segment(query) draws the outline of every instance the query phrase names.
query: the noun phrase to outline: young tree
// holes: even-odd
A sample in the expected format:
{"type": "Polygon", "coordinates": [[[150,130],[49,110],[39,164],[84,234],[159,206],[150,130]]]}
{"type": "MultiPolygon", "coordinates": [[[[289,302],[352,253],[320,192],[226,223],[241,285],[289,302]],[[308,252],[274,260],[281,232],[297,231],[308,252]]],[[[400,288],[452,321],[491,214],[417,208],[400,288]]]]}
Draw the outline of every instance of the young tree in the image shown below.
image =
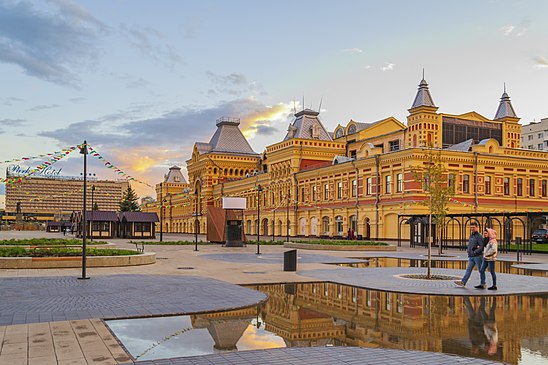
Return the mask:
{"type": "Polygon", "coordinates": [[[434,149],[430,147],[426,153],[426,160],[423,165],[412,169],[415,179],[419,182],[426,195],[427,199],[421,203],[429,209],[428,260],[427,278],[431,279],[431,259],[432,237],[432,223],[434,218],[437,225],[439,234],[437,235],[438,247],[438,253],[442,254],[442,235],[445,219],[448,212],[448,206],[449,200],[454,194],[454,184],[449,181],[446,168],[443,162],[440,149],[434,149]]]}
{"type": "Polygon", "coordinates": [[[135,192],[131,187],[129,184],[128,187],[124,194],[120,203],[120,211],[124,212],[125,211],[140,211],[140,207],[137,203],[138,197],[135,192]]]}

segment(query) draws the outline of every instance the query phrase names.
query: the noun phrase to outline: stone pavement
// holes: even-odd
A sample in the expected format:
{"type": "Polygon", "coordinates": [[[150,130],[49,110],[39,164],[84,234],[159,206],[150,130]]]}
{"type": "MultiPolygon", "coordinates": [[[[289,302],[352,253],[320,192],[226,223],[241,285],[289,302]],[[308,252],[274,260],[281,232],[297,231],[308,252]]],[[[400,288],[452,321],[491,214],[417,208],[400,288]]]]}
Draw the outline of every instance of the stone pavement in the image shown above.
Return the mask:
{"type": "MultiPolygon", "coordinates": [[[[224,254],[211,254],[201,255],[202,258],[217,260],[235,263],[273,264],[283,265],[284,259],[284,253],[265,253],[260,255],[248,253],[226,253],[224,254]]],[[[323,255],[311,253],[305,253],[305,250],[298,250],[297,264],[312,263],[337,264],[366,263],[368,260],[360,259],[351,259],[343,257],[336,257],[327,255],[323,255]]],[[[284,249],[288,251],[292,249],[284,249]]]]}
{"type": "MultiPolygon", "coordinates": [[[[426,268],[397,268],[343,268],[339,270],[320,269],[300,272],[301,275],[324,281],[328,281],[375,290],[394,292],[417,294],[466,296],[528,294],[548,294],[548,282],[547,278],[497,273],[497,291],[473,289],[480,283],[478,271],[474,270],[465,288],[456,285],[453,280],[461,278],[464,273],[464,270],[432,269],[432,273],[456,277],[450,280],[419,280],[400,277],[404,274],[426,274],[426,268]]],[[[486,271],[487,284],[491,284],[491,275],[486,271]]]]}
{"type": "Polygon", "coordinates": [[[0,280],[0,292],[2,296],[0,303],[0,325],[7,325],[95,318],[109,319],[159,315],[168,315],[234,309],[254,305],[266,299],[265,295],[257,291],[207,278],[186,276],[114,275],[112,276],[99,276],[86,280],[79,280],[75,277],[66,277],[4,278],[0,280]]]}
{"type": "Polygon", "coordinates": [[[440,364],[449,365],[468,365],[499,364],[501,363],[473,358],[469,358],[430,352],[350,347],[313,347],[311,348],[284,348],[235,352],[184,358],[177,358],[137,362],[136,365],[202,365],[213,364],[236,365],[282,365],[286,364],[303,365],[361,364],[377,365],[381,364],[394,365],[404,364],[427,365],[436,365],[440,364]]]}

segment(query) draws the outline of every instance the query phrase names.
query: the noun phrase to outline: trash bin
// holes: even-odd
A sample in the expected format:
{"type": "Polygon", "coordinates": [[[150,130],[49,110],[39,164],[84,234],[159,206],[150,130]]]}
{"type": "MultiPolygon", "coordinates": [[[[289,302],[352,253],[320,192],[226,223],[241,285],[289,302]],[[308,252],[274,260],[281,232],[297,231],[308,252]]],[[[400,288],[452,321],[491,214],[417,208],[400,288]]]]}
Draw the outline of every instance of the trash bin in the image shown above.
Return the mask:
{"type": "Polygon", "coordinates": [[[284,271],[296,271],[297,267],[297,250],[292,250],[284,252],[284,271]]]}
{"type": "Polygon", "coordinates": [[[357,240],[363,240],[363,236],[359,234],[357,236],[357,240]]]}

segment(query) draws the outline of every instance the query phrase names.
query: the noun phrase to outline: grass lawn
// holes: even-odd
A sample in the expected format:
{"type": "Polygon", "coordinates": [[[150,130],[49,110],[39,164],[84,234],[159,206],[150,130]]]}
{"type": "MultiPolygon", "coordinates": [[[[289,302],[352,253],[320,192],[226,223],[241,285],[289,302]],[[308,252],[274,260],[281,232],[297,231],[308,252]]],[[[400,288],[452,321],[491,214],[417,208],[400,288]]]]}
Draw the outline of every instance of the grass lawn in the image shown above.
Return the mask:
{"type": "MultiPolygon", "coordinates": [[[[69,239],[47,238],[35,238],[33,239],[20,239],[0,240],[0,246],[57,246],[78,245],[82,245],[82,240],[76,239],[69,239]]],[[[88,239],[87,244],[97,245],[106,244],[108,243],[104,241],[89,241],[88,239]]]]}
{"type": "MultiPolygon", "coordinates": [[[[532,247],[533,252],[546,253],[548,253],[548,244],[540,244],[534,243],[533,242],[532,247]]],[[[510,251],[516,251],[516,245],[512,244],[510,246],[510,251]]],[[[520,250],[523,250],[524,245],[520,245],[520,250]]],[[[499,250],[501,247],[499,243],[499,245],[499,250]]]]}
{"type": "MultiPolygon", "coordinates": [[[[27,248],[19,246],[13,246],[11,247],[0,247],[0,257],[74,257],[82,255],[82,250],[69,248],[27,248]]],[[[117,256],[136,255],[140,253],[132,250],[116,249],[106,249],[86,248],[87,256],[117,256]]]]}
{"type": "Polygon", "coordinates": [[[389,246],[389,244],[384,242],[363,241],[345,240],[311,240],[307,241],[303,240],[296,240],[295,243],[308,244],[332,245],[351,246],[389,246]]]}

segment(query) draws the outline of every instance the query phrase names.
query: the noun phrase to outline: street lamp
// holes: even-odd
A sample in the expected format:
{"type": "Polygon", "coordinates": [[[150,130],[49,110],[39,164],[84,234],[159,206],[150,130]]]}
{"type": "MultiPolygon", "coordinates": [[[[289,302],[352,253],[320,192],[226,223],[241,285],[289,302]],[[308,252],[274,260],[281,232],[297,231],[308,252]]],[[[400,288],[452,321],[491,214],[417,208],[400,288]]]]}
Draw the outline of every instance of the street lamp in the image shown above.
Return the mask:
{"type": "Polygon", "coordinates": [[[255,254],[259,255],[260,253],[260,228],[261,224],[260,217],[260,194],[263,190],[263,189],[260,184],[257,187],[257,253],[255,254]]]}
{"type": "Polygon", "coordinates": [[[87,226],[86,217],[87,183],[87,157],[88,151],[87,146],[87,142],[85,139],[80,148],[80,154],[83,154],[83,200],[83,213],[82,217],[83,229],[83,238],[82,247],[83,245],[82,254],[82,276],[78,279],[90,279],[86,275],[86,246],[87,226]]]}
{"type": "Polygon", "coordinates": [[[287,208],[286,215],[287,233],[287,237],[286,242],[289,242],[289,213],[290,199],[290,195],[291,191],[289,187],[288,189],[287,198],[287,208]]]}
{"type": "Polygon", "coordinates": [[[92,193],[92,207],[91,212],[92,210],[91,217],[91,221],[90,225],[91,227],[90,238],[92,242],[93,240],[93,229],[94,211],[95,213],[94,204],[94,195],[95,187],[93,184],[91,189],[92,193]]]}
{"type": "Polygon", "coordinates": [[[195,192],[196,201],[195,206],[195,220],[194,224],[195,238],[195,250],[193,251],[198,251],[198,231],[199,227],[198,210],[198,190],[196,187],[195,192]]]}
{"type": "Polygon", "coordinates": [[[160,227],[160,242],[164,241],[163,240],[163,181],[160,185],[160,227]]]}

